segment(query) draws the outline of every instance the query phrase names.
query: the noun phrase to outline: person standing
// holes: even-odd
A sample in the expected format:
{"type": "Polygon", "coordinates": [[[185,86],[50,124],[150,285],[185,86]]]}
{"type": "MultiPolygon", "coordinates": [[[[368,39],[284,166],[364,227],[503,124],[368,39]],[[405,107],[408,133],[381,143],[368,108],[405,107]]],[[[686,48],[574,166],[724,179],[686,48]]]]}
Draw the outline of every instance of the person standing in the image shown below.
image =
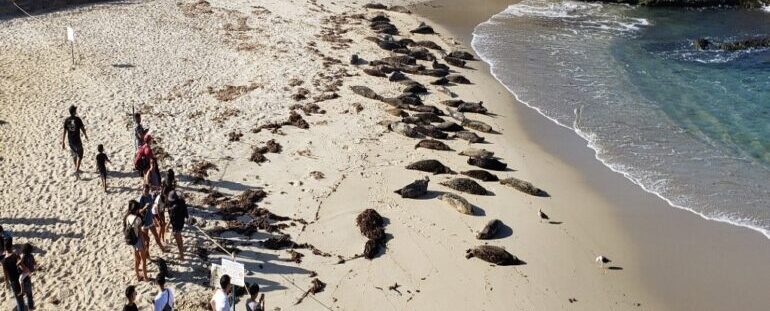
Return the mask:
{"type": "Polygon", "coordinates": [[[97,169],[101,179],[105,193],[107,192],[107,186],[106,182],[107,176],[107,172],[106,163],[112,164],[108,157],[104,152],[104,146],[100,143],[97,148],[98,153],[96,157],[97,169]]]}
{"type": "Polygon", "coordinates": [[[143,127],[142,122],[141,114],[139,113],[134,113],[134,116],[133,114],[135,124],[134,133],[135,145],[138,150],[142,145],[144,145],[144,136],[147,134],[148,130],[143,127]]]}
{"type": "Polygon", "coordinates": [[[144,185],[142,195],[140,196],[138,201],[140,205],[140,213],[142,216],[142,237],[146,243],[144,244],[145,257],[149,259],[150,257],[149,251],[150,247],[150,234],[151,232],[156,242],[165,253],[165,249],[163,244],[160,240],[155,227],[153,211],[154,199],[153,195],[150,193],[150,189],[148,185],[144,185]]]}
{"type": "Polygon", "coordinates": [[[20,281],[23,295],[26,297],[27,306],[29,310],[35,310],[33,296],[31,275],[36,269],[37,264],[32,252],[33,249],[31,244],[25,243],[22,247],[22,254],[19,260],[18,266],[21,272],[20,281]]]}
{"type": "Polygon", "coordinates": [[[250,297],[246,301],[246,307],[247,311],[266,311],[265,304],[265,299],[264,294],[260,295],[259,294],[260,289],[258,283],[254,283],[249,285],[248,289],[250,297]],[[257,301],[257,296],[259,298],[257,301]]]}
{"type": "Polygon", "coordinates": [[[153,311],[174,311],[174,297],[173,292],[169,289],[165,287],[166,282],[164,274],[158,274],[156,278],[156,282],[160,289],[160,292],[156,296],[153,302],[153,311]]]}
{"type": "Polygon", "coordinates": [[[64,128],[61,141],[62,149],[65,149],[65,136],[67,140],[75,166],[75,173],[80,174],[80,167],[84,151],[81,139],[81,131],[86,140],[89,140],[86,130],[82,121],[77,115],[77,107],[73,105],[69,109],[70,116],[64,120],[64,128]]]}
{"type": "Polygon", "coordinates": [[[129,203],[129,208],[128,212],[124,218],[124,232],[127,243],[131,243],[134,250],[134,269],[139,281],[148,280],[147,273],[147,263],[144,250],[145,244],[141,235],[141,231],[142,219],[139,214],[140,210],[139,203],[132,199],[129,203]],[[142,274],[140,274],[140,265],[142,268],[142,274]]]}
{"type": "Polygon", "coordinates": [[[13,243],[12,239],[4,239],[4,257],[2,260],[3,273],[17,305],[16,310],[19,311],[26,311],[24,300],[24,295],[19,281],[21,276],[21,272],[18,267],[19,257],[13,250],[13,243]]]}
{"type": "Polygon", "coordinates": [[[136,153],[134,161],[134,165],[136,170],[140,173],[140,177],[145,178],[145,175],[150,167],[151,161],[155,159],[151,146],[153,139],[150,134],[146,134],[143,139],[144,144],[140,146],[136,153]]]}
{"type": "Polygon", "coordinates": [[[168,202],[170,221],[173,235],[177,245],[179,253],[179,259],[184,260],[182,233],[184,226],[189,215],[187,206],[185,201],[181,194],[176,189],[169,192],[168,202]]]}
{"type": "Polygon", "coordinates": [[[212,311],[231,311],[230,304],[230,290],[231,292],[230,276],[226,275],[222,275],[220,279],[220,289],[217,290],[210,301],[210,306],[212,311]]]}
{"type": "Polygon", "coordinates": [[[125,293],[126,298],[128,302],[123,308],[123,311],[139,311],[137,306],[135,302],[137,296],[135,286],[131,285],[126,288],[125,293]]]}

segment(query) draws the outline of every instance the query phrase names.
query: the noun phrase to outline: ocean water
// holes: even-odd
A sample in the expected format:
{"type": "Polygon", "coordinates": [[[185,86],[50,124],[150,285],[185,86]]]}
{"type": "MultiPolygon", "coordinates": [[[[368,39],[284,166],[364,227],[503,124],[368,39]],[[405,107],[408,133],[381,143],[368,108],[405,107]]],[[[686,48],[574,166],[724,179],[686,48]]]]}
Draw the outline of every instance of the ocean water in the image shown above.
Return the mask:
{"type": "Polygon", "coordinates": [[[675,207],[689,210],[703,217],[755,229],[770,238],[770,48],[733,52],[694,49],[691,40],[704,37],[716,43],[761,35],[770,36],[770,12],[763,10],[712,9],[698,10],[636,8],[631,6],[567,1],[525,0],[510,7],[475,28],[472,47],[491,66],[493,75],[521,101],[553,121],[577,132],[596,153],[597,159],[648,191],[656,194],[675,207]]]}

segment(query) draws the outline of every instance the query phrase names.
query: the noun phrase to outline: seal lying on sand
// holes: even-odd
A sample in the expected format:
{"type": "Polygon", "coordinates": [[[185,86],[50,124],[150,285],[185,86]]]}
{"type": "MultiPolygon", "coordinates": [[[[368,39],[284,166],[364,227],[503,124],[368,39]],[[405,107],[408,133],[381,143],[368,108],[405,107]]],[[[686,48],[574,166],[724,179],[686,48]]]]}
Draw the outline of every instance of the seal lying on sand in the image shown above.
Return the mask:
{"type": "Polygon", "coordinates": [[[483,260],[500,266],[515,265],[520,265],[525,263],[520,260],[515,256],[511,254],[501,247],[488,245],[482,245],[466,251],[466,258],[469,259],[475,257],[483,260]]]}
{"type": "Polygon", "coordinates": [[[487,182],[492,181],[499,181],[499,177],[485,170],[468,170],[470,171],[465,171],[461,172],[461,174],[469,177],[487,182]]]}
{"type": "Polygon", "coordinates": [[[350,88],[355,94],[371,99],[377,100],[381,100],[384,99],[380,95],[376,93],[371,89],[365,86],[351,86],[350,88]]]}
{"type": "Polygon", "coordinates": [[[429,172],[435,174],[457,174],[448,167],[444,165],[438,160],[429,159],[427,160],[421,160],[413,163],[406,166],[406,169],[412,170],[416,170],[425,172],[429,172]]]}
{"type": "Polygon", "coordinates": [[[457,99],[449,99],[451,100],[446,100],[439,102],[442,104],[450,107],[455,108],[464,103],[465,103],[465,101],[457,99]]]}
{"type": "Polygon", "coordinates": [[[507,164],[500,161],[494,158],[486,158],[472,157],[467,160],[468,164],[486,169],[498,171],[503,171],[507,168],[507,164]]]}
{"type": "Polygon", "coordinates": [[[412,45],[426,48],[441,51],[443,51],[443,48],[434,42],[432,41],[426,40],[423,40],[419,41],[414,41],[412,45]]]}
{"type": "Polygon", "coordinates": [[[423,22],[421,22],[418,26],[418,27],[410,31],[411,33],[426,34],[435,34],[435,33],[434,29],[430,26],[423,22]]]}
{"type": "Polygon", "coordinates": [[[404,117],[408,116],[408,113],[404,112],[402,109],[396,108],[389,108],[385,110],[387,113],[397,117],[404,117]]]}
{"type": "MultiPolygon", "coordinates": [[[[468,119],[464,119],[463,121],[462,119],[462,125],[469,128],[482,132],[487,133],[491,133],[493,130],[491,126],[483,122],[475,120],[468,119]]],[[[464,117],[461,112],[454,112],[455,114],[459,114],[463,116],[464,117]]],[[[454,117],[451,113],[450,111],[450,115],[454,117]]]]}
{"type": "Polygon", "coordinates": [[[440,200],[447,202],[449,206],[455,209],[462,214],[471,215],[473,214],[472,209],[472,205],[464,198],[456,194],[450,193],[444,193],[439,196],[440,200]]]}
{"type": "Polygon", "coordinates": [[[446,139],[448,138],[448,134],[442,131],[438,130],[435,126],[429,125],[422,125],[420,126],[416,126],[415,125],[414,130],[419,133],[426,136],[438,139],[446,139]]]}
{"type": "Polygon", "coordinates": [[[427,140],[421,140],[419,143],[415,145],[415,149],[419,148],[423,148],[435,150],[447,151],[451,151],[450,147],[444,143],[440,141],[429,139],[427,140]]]}
{"type": "Polygon", "coordinates": [[[501,220],[495,219],[491,219],[487,224],[481,231],[477,233],[476,238],[480,240],[485,240],[494,238],[497,234],[502,224],[501,220]]]}
{"type": "Polygon", "coordinates": [[[394,82],[395,82],[407,80],[410,79],[404,75],[404,74],[397,70],[395,72],[394,70],[389,78],[389,81],[394,82]]]}
{"type": "Polygon", "coordinates": [[[427,176],[421,180],[416,180],[412,183],[400,189],[394,192],[398,194],[403,198],[417,198],[426,194],[429,181],[429,179],[427,176]]]}
{"type": "Polygon", "coordinates": [[[431,113],[439,115],[444,115],[443,111],[440,109],[434,106],[430,105],[423,105],[417,106],[411,105],[413,106],[409,106],[409,109],[414,111],[426,113],[431,113]]]}
{"type": "Polygon", "coordinates": [[[424,121],[431,123],[438,123],[445,122],[445,120],[436,114],[435,113],[427,112],[420,112],[422,113],[418,113],[414,114],[414,116],[424,121]]]}
{"type": "Polygon", "coordinates": [[[459,84],[471,84],[471,81],[465,77],[461,75],[457,75],[453,74],[454,75],[449,75],[445,77],[451,82],[459,84]]]}
{"type": "Polygon", "coordinates": [[[466,178],[454,178],[454,179],[444,182],[439,183],[439,184],[455,190],[467,193],[478,195],[486,195],[491,194],[486,189],[474,181],[470,179],[466,178]]]}
{"type": "Polygon", "coordinates": [[[449,56],[447,56],[443,58],[447,63],[453,66],[463,68],[465,67],[466,63],[464,60],[457,58],[449,56]]]}
{"type": "Polygon", "coordinates": [[[510,177],[512,178],[507,178],[500,181],[501,184],[506,185],[525,193],[535,196],[547,196],[546,192],[536,187],[532,184],[528,182],[516,178],[510,177]]]}
{"type": "Polygon", "coordinates": [[[449,56],[447,57],[452,57],[464,60],[473,60],[475,59],[473,55],[471,53],[463,51],[453,51],[447,55],[449,56]]]}
{"type": "Polygon", "coordinates": [[[367,75],[378,77],[387,77],[387,75],[380,70],[376,68],[367,68],[363,69],[364,73],[369,74],[367,75]]]}
{"type": "Polygon", "coordinates": [[[485,149],[468,148],[458,153],[461,155],[470,157],[485,158],[489,158],[494,157],[494,152],[489,151],[485,149]]]}
{"type": "Polygon", "coordinates": [[[456,123],[450,121],[446,121],[436,125],[436,128],[442,131],[449,132],[454,132],[463,131],[464,129],[463,127],[456,123]]]}
{"type": "MultiPolygon", "coordinates": [[[[448,109],[448,114],[454,119],[462,123],[466,122],[466,118],[464,114],[455,110],[448,109]]],[[[474,128],[472,127],[471,127],[472,129],[474,128]]]]}
{"type": "Polygon", "coordinates": [[[412,127],[405,123],[401,122],[394,122],[390,124],[389,123],[388,128],[390,130],[411,138],[415,138],[419,137],[419,133],[416,132],[413,127],[412,127]]]}
{"type": "Polygon", "coordinates": [[[467,112],[485,114],[489,111],[484,107],[483,106],[483,102],[475,103],[468,102],[464,102],[457,107],[457,111],[460,112],[467,112]]]}
{"type": "Polygon", "coordinates": [[[451,137],[454,138],[459,138],[467,141],[470,143],[480,143],[484,142],[484,138],[474,133],[467,131],[460,131],[451,137]]]}
{"type": "Polygon", "coordinates": [[[435,59],[432,63],[432,68],[435,69],[449,71],[449,67],[447,65],[438,63],[435,59]]]}

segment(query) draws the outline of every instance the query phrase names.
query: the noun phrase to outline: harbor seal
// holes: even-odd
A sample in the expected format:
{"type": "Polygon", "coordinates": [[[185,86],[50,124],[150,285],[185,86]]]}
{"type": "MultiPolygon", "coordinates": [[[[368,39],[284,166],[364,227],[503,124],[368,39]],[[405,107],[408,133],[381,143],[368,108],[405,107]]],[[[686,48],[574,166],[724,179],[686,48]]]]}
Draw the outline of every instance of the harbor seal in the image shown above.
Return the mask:
{"type": "Polygon", "coordinates": [[[457,132],[462,131],[465,129],[463,127],[456,123],[450,121],[446,121],[436,125],[436,128],[442,131],[449,132],[457,132]]]}
{"type": "Polygon", "coordinates": [[[476,103],[468,102],[464,102],[457,107],[457,111],[462,112],[469,112],[474,113],[485,114],[489,111],[484,107],[483,106],[483,102],[476,103]]]}
{"type": "Polygon", "coordinates": [[[466,121],[466,118],[464,114],[455,110],[449,109],[448,108],[448,112],[451,117],[460,122],[463,123],[466,121]]]}
{"type": "Polygon", "coordinates": [[[460,213],[468,215],[472,215],[473,213],[472,205],[464,198],[456,194],[450,193],[444,193],[439,196],[439,199],[447,203],[451,207],[455,209],[460,213]]]}
{"type": "Polygon", "coordinates": [[[404,75],[404,74],[397,70],[394,70],[389,78],[389,81],[393,82],[397,82],[405,80],[406,80],[410,79],[404,75]]]}
{"type": "Polygon", "coordinates": [[[451,100],[447,100],[441,101],[441,104],[454,108],[455,108],[464,103],[466,103],[462,100],[454,99],[449,99],[451,100]]]}
{"type": "Polygon", "coordinates": [[[476,238],[480,240],[484,240],[493,239],[497,234],[502,224],[502,222],[498,219],[491,219],[485,226],[481,231],[477,233],[476,238]]]}
{"type": "Polygon", "coordinates": [[[416,170],[425,172],[429,172],[435,174],[457,174],[448,167],[442,164],[439,160],[429,159],[427,160],[421,160],[413,163],[406,166],[406,169],[412,170],[416,170]]]}
{"type": "Polygon", "coordinates": [[[500,161],[494,158],[488,158],[472,157],[467,160],[467,164],[471,165],[490,170],[499,171],[503,171],[507,169],[507,164],[500,161]]]}
{"type": "Polygon", "coordinates": [[[448,85],[450,82],[447,78],[443,77],[429,83],[432,85],[448,85]]]}
{"type": "Polygon", "coordinates": [[[417,41],[413,42],[413,45],[430,49],[439,51],[443,51],[443,48],[434,42],[433,41],[425,40],[419,40],[421,41],[417,41]]]}
{"type": "Polygon", "coordinates": [[[410,93],[419,94],[428,93],[428,91],[426,87],[421,84],[417,82],[414,82],[403,89],[403,93],[410,93]]]}
{"type": "Polygon", "coordinates": [[[449,56],[445,56],[447,57],[444,57],[444,61],[445,61],[450,65],[457,67],[464,68],[466,64],[466,63],[464,60],[457,58],[449,56]]]}
{"type": "Polygon", "coordinates": [[[470,171],[465,171],[461,172],[461,174],[472,178],[487,182],[494,181],[499,181],[499,177],[485,170],[468,170],[470,171]]]}
{"type": "Polygon", "coordinates": [[[468,148],[458,153],[461,155],[470,157],[485,158],[489,158],[494,157],[494,152],[484,149],[468,148]]]}
{"type": "Polygon", "coordinates": [[[474,133],[467,131],[458,131],[451,137],[454,138],[459,138],[467,141],[470,143],[480,143],[484,142],[484,138],[474,133]]]}
{"type": "Polygon", "coordinates": [[[383,97],[376,93],[371,89],[365,86],[351,86],[350,89],[356,94],[363,97],[376,100],[381,100],[384,98],[383,97]]]}
{"type": "Polygon", "coordinates": [[[435,69],[449,71],[449,66],[448,66],[444,64],[438,63],[435,59],[432,63],[432,68],[435,69]]]}
{"type": "Polygon", "coordinates": [[[449,53],[448,56],[451,57],[457,58],[463,60],[475,60],[474,56],[471,53],[463,51],[457,51],[457,50],[449,53]]]}
{"type": "Polygon", "coordinates": [[[365,73],[371,76],[380,77],[387,77],[387,75],[378,69],[376,68],[367,68],[363,69],[364,72],[365,73]]]}
{"type": "MultiPolygon", "coordinates": [[[[462,120],[462,125],[468,128],[469,128],[482,132],[486,133],[490,133],[494,131],[493,130],[491,126],[481,121],[473,120],[469,119],[466,119],[462,120]]],[[[462,115],[463,118],[465,116],[460,112],[455,112],[455,113],[462,115]]],[[[449,114],[454,117],[451,113],[449,114]]]]}
{"type": "Polygon", "coordinates": [[[423,22],[421,22],[418,26],[418,27],[410,31],[411,33],[424,34],[435,34],[435,33],[434,29],[430,26],[423,22]]]}
{"type": "Polygon", "coordinates": [[[471,81],[465,77],[461,75],[451,74],[453,75],[447,75],[446,78],[451,82],[459,84],[471,84],[471,81]]]}
{"type": "Polygon", "coordinates": [[[525,263],[501,247],[488,245],[482,245],[466,251],[466,258],[469,259],[475,257],[485,261],[491,263],[501,266],[516,265],[521,265],[525,263]]]}
{"type": "Polygon", "coordinates": [[[427,193],[427,188],[429,183],[429,179],[427,176],[421,180],[416,180],[408,185],[400,189],[395,191],[395,193],[401,195],[402,198],[417,198],[422,196],[427,193]]]}
{"type": "Polygon", "coordinates": [[[422,126],[416,126],[415,125],[414,130],[419,133],[426,136],[438,139],[447,139],[449,135],[446,133],[435,128],[437,127],[430,125],[424,125],[422,126]]]}
{"type": "Polygon", "coordinates": [[[423,148],[427,149],[445,151],[451,151],[450,147],[444,143],[440,141],[431,139],[425,139],[427,140],[422,140],[417,144],[415,145],[415,149],[419,148],[423,148]]]}
{"type": "Polygon", "coordinates": [[[430,112],[422,112],[414,114],[414,116],[424,121],[431,123],[441,123],[446,121],[438,115],[434,113],[430,112]]]}
{"type": "Polygon", "coordinates": [[[492,194],[480,185],[474,181],[470,179],[466,178],[455,178],[448,181],[439,183],[439,184],[458,191],[478,195],[487,195],[492,194]]]}
{"type": "Polygon", "coordinates": [[[525,181],[516,178],[510,177],[512,178],[507,178],[500,181],[500,184],[508,186],[525,193],[535,196],[547,196],[547,193],[529,182],[525,181]]]}
{"type": "Polygon", "coordinates": [[[404,112],[402,109],[396,108],[389,108],[385,110],[387,113],[397,117],[404,117],[409,116],[408,113],[404,112]]]}
{"type": "Polygon", "coordinates": [[[407,137],[414,138],[419,137],[419,133],[415,131],[413,127],[403,122],[395,122],[388,125],[388,129],[403,135],[407,137]]]}

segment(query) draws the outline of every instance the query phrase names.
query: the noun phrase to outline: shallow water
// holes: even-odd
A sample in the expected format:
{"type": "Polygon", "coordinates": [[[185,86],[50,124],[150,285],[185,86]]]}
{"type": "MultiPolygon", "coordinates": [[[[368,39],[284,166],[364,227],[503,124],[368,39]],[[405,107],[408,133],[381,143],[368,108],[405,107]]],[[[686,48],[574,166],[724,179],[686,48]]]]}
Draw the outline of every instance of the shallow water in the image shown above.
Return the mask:
{"type": "Polygon", "coordinates": [[[730,52],[694,49],[690,40],[702,37],[718,42],[760,35],[770,35],[770,14],[761,10],[680,10],[633,8],[629,6],[563,1],[526,0],[510,7],[474,29],[473,47],[481,57],[491,65],[493,73],[518,99],[559,124],[573,129],[585,139],[601,161],[649,191],[658,194],[674,206],[690,210],[704,217],[752,228],[770,236],[770,130],[770,49],[730,52]]]}

